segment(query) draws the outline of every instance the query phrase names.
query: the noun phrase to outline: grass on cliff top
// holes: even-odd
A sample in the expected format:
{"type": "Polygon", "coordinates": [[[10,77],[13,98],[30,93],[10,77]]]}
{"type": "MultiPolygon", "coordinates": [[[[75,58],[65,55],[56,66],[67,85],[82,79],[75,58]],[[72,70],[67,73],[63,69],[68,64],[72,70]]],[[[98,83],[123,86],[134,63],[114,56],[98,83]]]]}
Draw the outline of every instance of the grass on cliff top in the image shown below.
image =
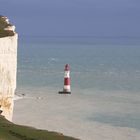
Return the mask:
{"type": "Polygon", "coordinates": [[[15,34],[13,33],[15,32],[11,31],[0,29],[0,39],[2,37],[13,36],[15,34]]]}
{"type": "Polygon", "coordinates": [[[55,132],[51,132],[44,130],[39,130],[34,128],[23,126],[17,125],[10,122],[5,119],[4,117],[0,116],[0,140],[77,140],[71,137],[64,136],[61,134],[55,132]]]}
{"type": "Polygon", "coordinates": [[[11,26],[11,24],[7,24],[4,19],[3,20],[1,15],[0,17],[0,38],[3,37],[9,36],[13,36],[14,34],[14,32],[12,31],[5,30],[3,29],[9,26],[11,26]]]}

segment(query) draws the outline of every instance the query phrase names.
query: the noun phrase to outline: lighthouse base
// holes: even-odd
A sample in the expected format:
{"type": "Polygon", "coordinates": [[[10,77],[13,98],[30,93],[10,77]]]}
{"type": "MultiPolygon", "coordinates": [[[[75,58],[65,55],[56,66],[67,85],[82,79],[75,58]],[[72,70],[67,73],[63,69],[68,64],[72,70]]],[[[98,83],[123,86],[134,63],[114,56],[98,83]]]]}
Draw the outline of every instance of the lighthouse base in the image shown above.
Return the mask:
{"type": "Polygon", "coordinates": [[[71,94],[71,92],[64,91],[60,91],[57,93],[62,94],[71,94]]]}

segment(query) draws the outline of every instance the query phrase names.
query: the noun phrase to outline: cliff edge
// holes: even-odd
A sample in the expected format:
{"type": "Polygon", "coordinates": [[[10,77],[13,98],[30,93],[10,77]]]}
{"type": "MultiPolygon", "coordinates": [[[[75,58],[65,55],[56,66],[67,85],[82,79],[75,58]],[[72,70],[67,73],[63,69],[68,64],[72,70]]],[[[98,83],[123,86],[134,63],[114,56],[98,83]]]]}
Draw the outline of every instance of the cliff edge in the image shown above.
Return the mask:
{"type": "Polygon", "coordinates": [[[15,34],[15,26],[10,23],[8,18],[4,16],[1,16],[0,14],[0,38],[3,37],[10,36],[14,36],[15,34]]]}
{"type": "Polygon", "coordinates": [[[0,114],[4,116],[5,116],[5,118],[11,121],[12,121],[13,111],[13,107],[14,105],[13,100],[16,87],[16,82],[17,64],[17,44],[18,36],[16,32],[15,31],[15,26],[10,23],[8,18],[4,16],[0,16],[0,114]]]}

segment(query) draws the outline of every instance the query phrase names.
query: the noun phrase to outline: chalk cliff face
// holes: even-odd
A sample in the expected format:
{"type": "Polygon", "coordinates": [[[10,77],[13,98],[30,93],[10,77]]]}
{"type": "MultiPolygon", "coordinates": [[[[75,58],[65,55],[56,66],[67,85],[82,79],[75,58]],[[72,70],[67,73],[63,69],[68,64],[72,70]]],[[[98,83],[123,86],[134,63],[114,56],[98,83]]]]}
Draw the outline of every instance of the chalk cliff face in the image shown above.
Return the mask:
{"type": "Polygon", "coordinates": [[[16,87],[16,81],[17,63],[17,44],[18,36],[16,32],[15,34],[14,27],[16,27],[10,24],[8,18],[1,16],[0,17],[0,55],[0,110],[2,111],[2,115],[5,116],[8,120],[12,121],[13,111],[13,107],[14,105],[13,100],[16,87]],[[2,19],[2,23],[1,21],[2,19]],[[6,31],[6,35],[5,33],[6,31]]]}

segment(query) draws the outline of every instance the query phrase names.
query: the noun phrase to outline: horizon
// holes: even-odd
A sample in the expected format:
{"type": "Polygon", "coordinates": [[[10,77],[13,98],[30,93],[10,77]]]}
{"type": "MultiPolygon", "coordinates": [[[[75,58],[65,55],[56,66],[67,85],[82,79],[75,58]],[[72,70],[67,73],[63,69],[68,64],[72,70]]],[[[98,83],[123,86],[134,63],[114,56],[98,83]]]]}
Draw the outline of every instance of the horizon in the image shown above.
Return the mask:
{"type": "Polygon", "coordinates": [[[100,36],[107,37],[118,37],[122,36],[122,37],[126,36],[130,38],[134,38],[135,37],[140,38],[140,27],[139,29],[140,21],[139,15],[140,11],[140,1],[134,0],[136,1],[124,0],[105,0],[107,1],[101,0],[80,0],[82,1],[76,0],[69,1],[59,0],[60,1],[54,0],[40,0],[32,1],[34,0],[26,1],[28,0],[22,1],[14,0],[10,1],[6,0],[1,0],[0,10],[0,14],[8,17],[12,23],[16,26],[16,31],[22,36],[54,36],[52,37],[59,36],[72,36],[76,37],[78,36],[82,36],[86,37],[87,36],[91,37],[96,36],[96,37],[100,36]]]}

